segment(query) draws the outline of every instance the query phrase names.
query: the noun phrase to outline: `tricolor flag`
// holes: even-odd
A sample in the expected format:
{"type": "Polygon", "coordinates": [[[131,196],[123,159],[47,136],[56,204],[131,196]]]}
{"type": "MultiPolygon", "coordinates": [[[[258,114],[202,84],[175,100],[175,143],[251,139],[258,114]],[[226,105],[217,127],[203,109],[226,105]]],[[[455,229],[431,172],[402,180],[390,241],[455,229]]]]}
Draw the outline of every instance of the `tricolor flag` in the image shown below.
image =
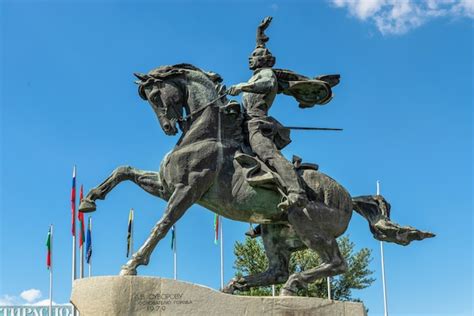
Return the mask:
{"type": "Polygon", "coordinates": [[[91,217],[89,217],[88,221],[88,225],[86,243],[86,261],[89,265],[90,263],[90,262],[92,254],[92,249],[91,230],[91,225],[92,227],[91,221],[91,217]]]}
{"type": "Polygon", "coordinates": [[[71,196],[71,203],[72,223],[72,235],[75,236],[75,230],[76,232],[75,225],[75,220],[76,200],[76,166],[74,166],[73,171],[72,187],[71,196]]]}
{"type": "Polygon", "coordinates": [[[214,243],[216,244],[218,243],[219,227],[219,217],[216,213],[214,219],[215,238],[214,243]]]}
{"type": "MultiPolygon", "coordinates": [[[[85,240],[85,233],[84,220],[84,216],[83,212],[78,211],[78,219],[80,222],[80,230],[79,243],[79,247],[82,247],[85,240]]],[[[80,202],[82,202],[83,198],[83,185],[81,185],[80,190],[80,202]]]]}
{"type": "Polygon", "coordinates": [[[52,262],[51,261],[51,250],[52,252],[51,245],[51,226],[50,226],[47,237],[46,245],[47,247],[47,253],[46,264],[48,269],[52,268],[51,267],[52,262]]]}
{"type": "Polygon", "coordinates": [[[133,219],[134,215],[133,212],[134,212],[132,208],[129,213],[128,229],[127,240],[127,255],[125,256],[129,257],[129,255],[131,255],[132,246],[133,236],[133,219]]]}

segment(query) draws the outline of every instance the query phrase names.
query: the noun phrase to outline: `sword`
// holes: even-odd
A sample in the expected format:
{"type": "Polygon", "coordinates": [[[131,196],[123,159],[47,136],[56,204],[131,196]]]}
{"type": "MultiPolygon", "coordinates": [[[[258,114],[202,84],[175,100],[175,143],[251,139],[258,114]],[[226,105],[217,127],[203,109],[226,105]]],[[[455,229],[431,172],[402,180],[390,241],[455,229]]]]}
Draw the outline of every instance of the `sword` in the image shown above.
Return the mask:
{"type": "Polygon", "coordinates": [[[310,130],[327,131],[343,131],[343,129],[339,128],[331,128],[313,127],[306,127],[288,126],[284,126],[287,128],[293,130],[310,130]]]}

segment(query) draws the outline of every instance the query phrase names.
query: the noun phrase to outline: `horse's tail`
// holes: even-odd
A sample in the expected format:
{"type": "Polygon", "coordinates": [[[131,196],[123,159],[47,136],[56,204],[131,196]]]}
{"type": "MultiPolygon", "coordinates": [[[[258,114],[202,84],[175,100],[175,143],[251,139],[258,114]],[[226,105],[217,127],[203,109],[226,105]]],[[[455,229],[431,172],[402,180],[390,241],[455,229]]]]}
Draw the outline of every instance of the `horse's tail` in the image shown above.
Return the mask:
{"type": "Polygon", "coordinates": [[[426,238],[430,238],[435,236],[434,233],[421,231],[412,227],[408,226],[403,227],[390,220],[390,204],[380,195],[373,196],[361,196],[352,198],[353,207],[355,211],[364,217],[368,221],[370,230],[376,240],[392,242],[403,245],[407,245],[414,240],[422,240],[426,238]]]}

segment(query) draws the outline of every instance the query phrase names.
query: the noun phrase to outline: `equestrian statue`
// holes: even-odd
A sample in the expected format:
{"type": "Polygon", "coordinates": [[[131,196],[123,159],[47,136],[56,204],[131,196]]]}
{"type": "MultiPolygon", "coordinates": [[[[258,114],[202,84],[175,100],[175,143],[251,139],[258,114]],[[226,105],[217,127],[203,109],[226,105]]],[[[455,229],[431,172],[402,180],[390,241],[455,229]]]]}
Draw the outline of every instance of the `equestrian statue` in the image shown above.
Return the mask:
{"type": "Polygon", "coordinates": [[[174,135],[181,129],[181,136],[173,149],[162,160],[159,171],[146,171],[127,166],[118,167],[99,185],[91,190],[81,202],[79,210],[83,212],[96,211],[96,199],[103,200],[114,187],[124,181],[132,181],[147,192],[167,201],[167,207],[144,243],[121,268],[120,275],[136,275],[138,266],[149,264],[151,254],[159,242],[192,205],[196,203],[219,215],[232,220],[258,224],[257,229],[248,233],[253,236],[261,236],[269,262],[268,269],[262,273],[232,279],[222,291],[229,293],[248,290],[252,287],[284,283],[280,296],[291,296],[315,280],[344,273],[348,267],[335,239],[346,232],[353,210],[365,218],[374,237],[379,240],[405,245],[435,235],[409,226],[402,227],[390,220],[390,205],[381,195],[352,197],[343,186],[319,170],[317,165],[303,162],[295,155],[291,164],[280,152],[290,141],[290,130],[268,114],[276,95],[282,93],[293,96],[303,109],[328,103],[332,97],[332,88],[339,83],[340,75],[327,75],[310,78],[289,70],[273,68],[276,60],[265,45],[269,39],[265,32],[272,19],[267,16],[257,28],[256,47],[249,59],[249,67],[254,73],[248,82],[237,84],[227,89],[217,73],[205,71],[190,64],[166,65],[152,70],[147,74],[136,74],[139,94],[153,109],[165,134],[174,135]],[[289,275],[290,253],[306,248],[314,250],[324,262],[319,267],[289,275]],[[226,95],[237,95],[242,93],[242,107],[238,102],[228,99],[226,95]]]}

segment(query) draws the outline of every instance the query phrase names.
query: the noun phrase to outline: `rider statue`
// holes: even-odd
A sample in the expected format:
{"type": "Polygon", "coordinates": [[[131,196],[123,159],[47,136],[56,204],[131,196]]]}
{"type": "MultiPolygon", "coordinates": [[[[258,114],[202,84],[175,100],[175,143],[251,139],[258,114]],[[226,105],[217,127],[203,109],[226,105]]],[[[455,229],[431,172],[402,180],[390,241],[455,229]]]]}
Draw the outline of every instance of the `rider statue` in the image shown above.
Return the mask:
{"type": "Polygon", "coordinates": [[[248,131],[248,138],[250,146],[255,154],[269,166],[274,169],[281,179],[282,183],[287,195],[285,200],[279,204],[279,208],[284,210],[294,205],[302,207],[306,206],[307,202],[306,195],[296,171],[291,163],[285,159],[280,150],[291,142],[289,135],[290,131],[273,118],[267,115],[278,91],[278,80],[272,68],[275,63],[275,58],[266,47],[265,43],[270,39],[263,33],[273,19],[270,17],[266,17],[257,28],[257,46],[249,58],[249,69],[255,71],[248,82],[238,84],[230,87],[227,93],[234,96],[243,92],[242,97],[243,104],[246,115],[246,127],[248,131]]]}

